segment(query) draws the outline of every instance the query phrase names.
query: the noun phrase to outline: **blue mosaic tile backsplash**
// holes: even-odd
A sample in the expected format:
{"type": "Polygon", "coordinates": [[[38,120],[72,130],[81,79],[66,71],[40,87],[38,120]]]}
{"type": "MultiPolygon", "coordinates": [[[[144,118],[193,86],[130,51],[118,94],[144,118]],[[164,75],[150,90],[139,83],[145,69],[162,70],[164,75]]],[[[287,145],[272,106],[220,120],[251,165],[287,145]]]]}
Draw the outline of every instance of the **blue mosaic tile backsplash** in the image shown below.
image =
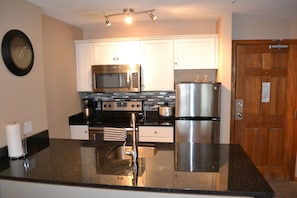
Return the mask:
{"type": "Polygon", "coordinates": [[[156,111],[158,110],[158,106],[161,105],[167,104],[170,106],[175,106],[175,91],[156,91],[155,92],[151,92],[129,93],[102,93],[84,92],[80,92],[80,98],[82,99],[86,98],[90,98],[94,100],[95,101],[97,101],[98,105],[96,110],[101,110],[101,101],[108,100],[143,100],[144,110],[149,111],[156,111]]]}

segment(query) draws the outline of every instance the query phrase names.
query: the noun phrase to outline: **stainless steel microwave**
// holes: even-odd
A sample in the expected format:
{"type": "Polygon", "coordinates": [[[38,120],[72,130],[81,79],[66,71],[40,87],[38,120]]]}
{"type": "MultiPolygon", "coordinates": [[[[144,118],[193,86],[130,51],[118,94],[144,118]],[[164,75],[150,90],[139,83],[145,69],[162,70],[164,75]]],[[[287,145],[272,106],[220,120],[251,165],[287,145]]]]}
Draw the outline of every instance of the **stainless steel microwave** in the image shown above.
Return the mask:
{"type": "Polygon", "coordinates": [[[92,88],[93,92],[140,92],[141,88],[141,68],[139,64],[127,65],[129,64],[122,64],[120,65],[93,65],[92,68],[92,88]]]}

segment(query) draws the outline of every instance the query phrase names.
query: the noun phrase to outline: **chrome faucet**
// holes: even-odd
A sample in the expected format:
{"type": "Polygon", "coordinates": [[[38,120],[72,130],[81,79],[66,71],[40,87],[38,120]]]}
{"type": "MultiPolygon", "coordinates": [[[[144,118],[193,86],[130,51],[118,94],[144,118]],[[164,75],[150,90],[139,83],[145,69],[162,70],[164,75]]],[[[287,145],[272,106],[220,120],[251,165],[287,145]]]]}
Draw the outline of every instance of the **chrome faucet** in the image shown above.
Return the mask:
{"type": "Polygon", "coordinates": [[[132,161],[135,166],[137,161],[138,155],[137,148],[136,131],[136,118],[135,113],[131,113],[130,123],[132,128],[133,128],[132,135],[132,150],[126,151],[125,150],[125,154],[133,156],[132,157],[132,161]]]}

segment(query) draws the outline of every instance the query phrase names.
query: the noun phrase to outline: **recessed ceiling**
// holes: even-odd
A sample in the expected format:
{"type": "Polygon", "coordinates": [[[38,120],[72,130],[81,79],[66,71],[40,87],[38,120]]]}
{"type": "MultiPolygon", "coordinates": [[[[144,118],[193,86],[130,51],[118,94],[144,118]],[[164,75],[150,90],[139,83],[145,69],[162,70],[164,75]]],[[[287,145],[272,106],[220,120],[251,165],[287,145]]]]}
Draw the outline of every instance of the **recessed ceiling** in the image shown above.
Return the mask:
{"type": "MultiPolygon", "coordinates": [[[[141,1],[137,0],[127,0],[125,1],[119,0],[40,0],[26,0],[42,8],[42,12],[46,15],[56,18],[67,23],[81,28],[92,25],[97,26],[101,23],[104,27],[105,23],[104,15],[120,12],[126,8],[131,8],[137,11],[155,9],[154,14],[158,16],[158,20],[182,20],[205,19],[211,19],[218,18],[222,13],[229,12],[240,14],[247,14],[274,17],[297,17],[297,0],[182,0],[161,1],[159,0],[141,1]]],[[[149,18],[138,15],[135,20],[146,20],[149,18]]],[[[115,17],[111,20],[114,22],[122,20],[120,17],[115,17]]]]}

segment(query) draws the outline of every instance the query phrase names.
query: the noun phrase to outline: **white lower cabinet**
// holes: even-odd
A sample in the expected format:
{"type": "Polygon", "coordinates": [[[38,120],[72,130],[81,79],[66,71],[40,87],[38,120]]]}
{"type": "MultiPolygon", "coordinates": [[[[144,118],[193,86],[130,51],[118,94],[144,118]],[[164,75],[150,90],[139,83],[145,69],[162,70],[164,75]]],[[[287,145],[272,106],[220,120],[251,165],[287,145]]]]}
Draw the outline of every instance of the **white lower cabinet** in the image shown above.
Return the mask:
{"type": "Polygon", "coordinates": [[[89,136],[88,125],[70,125],[71,139],[88,140],[89,138],[89,136]]]}
{"type": "Polygon", "coordinates": [[[173,143],[174,141],[174,127],[172,126],[139,126],[139,142],[156,142],[173,143]]]}

